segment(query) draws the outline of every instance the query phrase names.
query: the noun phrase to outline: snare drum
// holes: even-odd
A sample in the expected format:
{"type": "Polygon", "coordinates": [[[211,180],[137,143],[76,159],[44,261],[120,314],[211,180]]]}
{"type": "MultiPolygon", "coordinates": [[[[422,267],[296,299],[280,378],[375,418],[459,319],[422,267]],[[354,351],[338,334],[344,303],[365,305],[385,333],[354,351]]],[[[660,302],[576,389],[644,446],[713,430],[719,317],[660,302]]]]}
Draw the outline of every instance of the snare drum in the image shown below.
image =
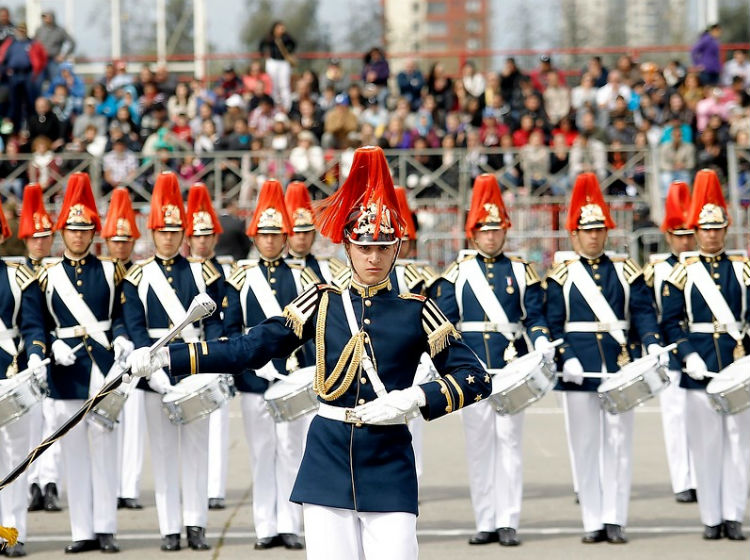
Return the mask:
{"type": "Polygon", "coordinates": [[[502,415],[510,415],[518,413],[547,394],[556,383],[556,373],[549,364],[544,360],[541,352],[534,351],[511,362],[492,377],[492,393],[489,398],[497,412],[502,415]]]}
{"type": "Polygon", "coordinates": [[[750,407],[750,356],[745,356],[726,367],[708,383],[706,390],[709,400],[716,411],[724,415],[732,415],[745,410],[750,407]]]}
{"type": "Polygon", "coordinates": [[[313,389],[313,381],[315,370],[315,366],[310,366],[298,370],[288,375],[286,379],[277,381],[267,389],[264,395],[266,406],[270,414],[277,423],[292,421],[310,412],[317,411],[319,403],[313,389]]]}
{"type": "Polygon", "coordinates": [[[120,385],[110,393],[95,406],[87,417],[88,421],[96,424],[111,432],[119,421],[119,416],[129,395],[120,385]]]}
{"type": "Polygon", "coordinates": [[[37,404],[40,403],[46,392],[39,380],[32,372],[27,372],[26,374],[18,375],[9,379],[0,380],[0,427],[4,426],[14,421],[22,416],[37,404]]]}
{"type": "Polygon", "coordinates": [[[234,387],[229,385],[226,379],[226,375],[218,374],[201,374],[184,378],[162,397],[162,407],[171,422],[177,425],[187,424],[207,416],[219,408],[234,395],[234,387]]]}
{"type": "Polygon", "coordinates": [[[597,389],[602,408],[611,414],[619,414],[627,411],[655,396],[670,383],[667,369],[659,365],[658,356],[646,356],[628,364],[602,382],[597,389]]]}

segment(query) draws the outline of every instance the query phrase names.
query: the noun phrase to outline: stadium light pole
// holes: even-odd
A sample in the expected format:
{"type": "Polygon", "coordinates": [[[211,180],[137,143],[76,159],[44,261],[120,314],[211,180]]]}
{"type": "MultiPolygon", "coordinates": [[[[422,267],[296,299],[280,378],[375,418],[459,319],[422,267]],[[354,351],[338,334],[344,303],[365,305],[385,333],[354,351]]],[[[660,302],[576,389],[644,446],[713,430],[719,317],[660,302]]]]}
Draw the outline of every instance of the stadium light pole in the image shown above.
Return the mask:
{"type": "Polygon", "coordinates": [[[121,7],[120,0],[110,0],[111,20],[111,56],[113,60],[119,59],[122,55],[121,24],[121,7]]]}
{"type": "Polygon", "coordinates": [[[156,36],[157,42],[157,64],[160,66],[166,64],[167,44],[166,19],[166,0],[156,0],[156,20],[157,32],[156,36]]]}
{"type": "Polygon", "coordinates": [[[206,72],[206,62],[205,58],[206,52],[206,23],[205,0],[194,0],[194,5],[193,24],[194,28],[193,32],[194,40],[194,76],[201,81],[205,76],[206,72]]]}

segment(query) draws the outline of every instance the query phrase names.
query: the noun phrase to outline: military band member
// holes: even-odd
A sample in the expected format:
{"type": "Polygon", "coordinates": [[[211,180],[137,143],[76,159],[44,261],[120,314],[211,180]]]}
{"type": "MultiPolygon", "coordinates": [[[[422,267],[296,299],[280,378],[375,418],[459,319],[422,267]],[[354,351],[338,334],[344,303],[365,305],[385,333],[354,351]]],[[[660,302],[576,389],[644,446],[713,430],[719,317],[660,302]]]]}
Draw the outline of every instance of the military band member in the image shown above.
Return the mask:
{"type": "MultiPolygon", "coordinates": [[[[95,234],[102,229],[88,175],[84,173],[73,173],[68,183],[61,211],[54,229],[61,231],[65,248],[62,259],[58,263],[48,265],[39,272],[39,283],[46,300],[47,321],[51,326],[51,349],[54,359],[48,378],[50,396],[53,400],[57,427],[62,424],[79,409],[85,400],[101,388],[110,372],[117,374],[114,362],[125,356],[129,347],[125,329],[120,316],[120,283],[125,271],[119,263],[110,259],[95,257],[90,251],[95,234]],[[84,345],[80,351],[73,350],[80,342],[84,345]]],[[[92,423],[80,422],[61,441],[73,543],[64,548],[67,553],[76,553],[92,550],[117,553],[119,547],[115,539],[118,476],[117,471],[117,434],[92,423]]]]}
{"type": "MultiPolygon", "coordinates": [[[[483,174],[476,179],[472,191],[472,200],[466,224],[466,236],[478,251],[453,263],[433,286],[436,301],[449,320],[456,324],[467,344],[489,368],[501,368],[518,356],[528,354],[525,332],[535,349],[545,352],[550,361],[554,356],[554,349],[550,342],[543,308],[544,294],[539,277],[531,264],[518,257],[509,257],[503,253],[507,232],[511,225],[495,175],[483,174]]],[[[503,547],[520,545],[517,535],[522,499],[522,439],[524,414],[499,415],[489,401],[462,411],[471,496],[475,517],[477,533],[469,540],[469,544],[480,545],[498,541],[503,547]]]]}
{"type": "MultiPolygon", "coordinates": [[[[676,349],[670,353],[669,372],[670,384],[659,393],[665,444],[672,488],[676,501],[680,503],[696,502],[695,477],[693,461],[688,444],[688,432],[686,426],[686,389],[680,387],[681,363],[676,349]]],[[[644,268],[644,278],[653,291],[660,319],[662,306],[662,288],[673,267],[679,262],[679,255],[685,251],[695,251],[695,239],[693,229],[687,226],[687,215],[691,201],[689,186],[681,181],[675,181],[670,185],[665,204],[665,216],[661,227],[670,251],[670,255],[660,258],[651,257],[652,262],[644,268]]]]}
{"type": "Polygon", "coordinates": [[[685,363],[685,371],[679,384],[687,390],[686,403],[686,423],[689,436],[688,441],[694,460],[697,496],[701,520],[704,525],[703,539],[714,540],[724,536],[731,540],[745,540],[741,525],[746,507],[750,464],[750,410],[724,416],[712,408],[705,390],[709,380],[709,372],[718,373],[744,355],[750,347],[745,329],[750,316],[747,303],[750,295],[750,266],[746,257],[727,255],[725,245],[729,220],[721,186],[715,172],[705,169],[696,174],[687,225],[694,230],[700,254],[675,265],[662,288],[662,326],[669,341],[678,343],[678,353],[685,363]]]}
{"type": "MultiPolygon", "coordinates": [[[[215,255],[215,246],[223,229],[214,210],[211,198],[206,185],[197,182],[189,189],[187,204],[186,235],[191,257],[210,260],[222,277],[217,282],[217,301],[223,305],[225,301],[225,278],[224,269],[215,255]]],[[[208,482],[208,506],[210,510],[220,510],[225,508],[226,484],[228,461],[229,431],[229,405],[228,401],[209,416],[209,453],[208,482]]]]}
{"type": "MultiPolygon", "coordinates": [[[[118,495],[118,509],[142,509],[139,499],[145,440],[145,413],[143,393],[128,387],[129,395],[123,406],[118,429],[119,438],[118,457],[119,478],[118,495]]],[[[128,189],[119,186],[112,191],[110,203],[103,227],[101,236],[105,241],[109,256],[119,262],[127,272],[132,266],[132,255],[135,243],[140,237],[128,189]]]]}
{"type": "Polygon", "coordinates": [[[313,211],[311,198],[308,190],[304,183],[299,181],[289,182],[285,195],[285,202],[288,213],[292,221],[294,235],[287,238],[288,248],[288,259],[310,268],[322,282],[330,283],[345,267],[344,263],[335,257],[325,258],[316,257],[311,251],[316,238],[316,232],[313,220],[313,211]]]}
{"type": "MultiPolygon", "coordinates": [[[[305,348],[237,375],[235,383],[240,392],[245,430],[253,467],[253,514],[256,536],[255,549],[261,550],[281,546],[291,549],[302,549],[302,512],[300,506],[289,500],[294,480],[301,461],[307,420],[302,418],[288,422],[275,422],[266,408],[263,394],[276,377],[299,367],[300,362],[313,361],[304,357],[305,348]]],[[[300,266],[287,263],[282,257],[288,236],[295,236],[292,222],[287,212],[280,183],[269,179],[262,186],[255,211],[246,234],[253,239],[260,259],[255,263],[239,267],[227,282],[227,306],[225,310],[225,326],[228,337],[241,335],[271,317],[281,317],[282,309],[299,295],[302,271],[300,266]]]]}
{"type": "MultiPolygon", "coordinates": [[[[26,367],[34,368],[34,375],[43,378],[46,374],[46,368],[41,364],[47,348],[42,309],[42,297],[33,272],[25,263],[0,260],[0,380],[10,379],[26,367]]],[[[31,411],[0,428],[0,472],[9,474],[26,456],[30,447],[40,443],[42,439],[34,440],[41,435],[41,412],[36,417],[37,432],[30,431],[35,420],[31,411]]],[[[16,528],[18,532],[18,543],[2,552],[11,558],[25,556],[27,504],[27,477],[23,475],[0,493],[0,524],[16,528]]],[[[11,230],[0,206],[0,243],[11,236],[11,230]]]]}
{"type": "Polygon", "coordinates": [[[316,339],[317,372],[314,384],[321,406],[310,428],[305,452],[291,499],[303,504],[309,558],[332,560],[362,558],[417,559],[418,549],[416,536],[417,486],[413,453],[405,417],[418,412],[430,420],[484,399],[490,392],[488,376],[472,351],[459,340],[457,331],[432,302],[421,296],[396,293],[388,278],[397,255],[402,226],[385,157],[380,148],[365,147],[355,151],[351,173],[336,193],[325,202],[320,218],[320,231],[336,243],[343,242],[354,269],[351,285],[343,291],[322,283],[309,289],[285,308],[283,317],[269,318],[242,337],[200,345],[173,345],[152,357],[147,351],[137,351],[130,362],[134,375],[144,375],[158,367],[170,367],[173,376],[208,370],[238,371],[246,367],[258,368],[270,359],[284,357],[306,340],[316,339]],[[441,378],[415,387],[411,384],[422,352],[429,352],[441,378]]]}
{"type": "Polygon", "coordinates": [[[585,533],[581,542],[592,543],[607,541],[615,544],[627,542],[624,530],[626,524],[631,478],[633,410],[615,415],[602,410],[596,390],[601,380],[591,375],[615,373],[632,359],[628,336],[632,324],[637,330],[640,340],[650,353],[660,350],[660,338],[652,298],[639,267],[629,259],[612,259],[604,252],[609,230],[615,227],[594,173],[583,173],[577,178],[573,189],[566,227],[576,238],[578,256],[556,266],[547,278],[547,321],[553,338],[563,338],[564,342],[557,351],[563,375],[556,389],[562,390],[566,426],[573,458],[585,533]]]}
{"type": "MultiPolygon", "coordinates": [[[[153,192],[148,222],[155,248],[155,255],[132,266],[126,277],[123,288],[123,313],[128,332],[137,348],[147,347],[163,336],[171,326],[180,322],[194,297],[199,293],[206,292],[216,301],[218,297],[217,288],[221,275],[208,260],[183,257],[179,252],[184,236],[186,217],[176,175],[165,171],[158,176],[153,192]]],[[[170,379],[163,371],[157,371],[144,383],[138,383],[139,390],[143,390],[153,469],[156,503],[163,551],[180,550],[180,537],[183,521],[186,528],[188,546],[194,550],[205,550],[209,548],[205,540],[208,507],[207,484],[209,419],[201,418],[179,426],[172,423],[162,409],[162,396],[173,388],[170,379]]],[[[217,338],[224,334],[219,312],[182,331],[182,338],[191,341],[200,340],[204,330],[206,338],[217,338]]]]}
{"type": "MultiPolygon", "coordinates": [[[[24,187],[22,208],[19,223],[18,237],[24,241],[27,251],[26,265],[36,274],[42,269],[42,260],[50,256],[53,240],[52,221],[44,206],[41,186],[35,182],[24,187]]],[[[28,511],[60,511],[58,492],[60,457],[60,444],[56,443],[30,467],[28,477],[30,485],[28,511]]],[[[40,407],[35,407],[28,413],[31,417],[31,445],[35,446],[55,430],[53,403],[51,399],[44,397],[40,407]]],[[[46,332],[43,341],[48,346],[48,337],[46,332]]],[[[38,290],[38,283],[33,286],[38,290]]]]}

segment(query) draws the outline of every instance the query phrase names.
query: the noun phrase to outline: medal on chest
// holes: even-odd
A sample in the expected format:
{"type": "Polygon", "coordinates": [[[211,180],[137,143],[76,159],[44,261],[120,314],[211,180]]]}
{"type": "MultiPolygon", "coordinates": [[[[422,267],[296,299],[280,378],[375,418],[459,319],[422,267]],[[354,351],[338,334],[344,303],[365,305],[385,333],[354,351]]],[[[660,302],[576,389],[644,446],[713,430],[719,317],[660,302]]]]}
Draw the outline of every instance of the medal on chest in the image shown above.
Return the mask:
{"type": "Polygon", "coordinates": [[[511,276],[506,276],[506,291],[508,294],[512,294],[516,291],[513,285],[513,280],[511,276]]]}

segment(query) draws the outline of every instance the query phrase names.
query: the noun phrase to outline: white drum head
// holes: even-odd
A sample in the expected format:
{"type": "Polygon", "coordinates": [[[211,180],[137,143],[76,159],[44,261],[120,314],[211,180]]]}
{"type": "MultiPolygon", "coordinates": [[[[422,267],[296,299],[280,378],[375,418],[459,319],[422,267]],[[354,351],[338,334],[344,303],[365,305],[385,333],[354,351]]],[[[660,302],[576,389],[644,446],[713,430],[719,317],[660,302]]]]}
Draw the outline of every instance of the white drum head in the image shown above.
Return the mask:
{"type": "Polygon", "coordinates": [[[724,368],[717,376],[710,381],[706,389],[707,393],[712,394],[716,394],[723,393],[736,387],[741,384],[746,383],[750,380],[750,356],[746,356],[724,368]]]}
{"type": "Polygon", "coordinates": [[[286,376],[286,379],[277,381],[268,388],[264,394],[265,400],[270,400],[279,398],[295,392],[300,389],[308,385],[312,384],[315,370],[315,366],[309,366],[298,370],[286,376]]]}
{"type": "Polygon", "coordinates": [[[195,393],[215,380],[215,374],[196,374],[182,379],[175,385],[172,388],[168,393],[164,395],[162,401],[166,403],[179,400],[188,394],[195,393]]]}
{"type": "Polygon", "coordinates": [[[655,368],[657,364],[657,358],[654,356],[646,356],[624,366],[617,372],[603,379],[598,388],[598,392],[604,393],[617,388],[628,382],[641,376],[647,373],[655,368]]]}

